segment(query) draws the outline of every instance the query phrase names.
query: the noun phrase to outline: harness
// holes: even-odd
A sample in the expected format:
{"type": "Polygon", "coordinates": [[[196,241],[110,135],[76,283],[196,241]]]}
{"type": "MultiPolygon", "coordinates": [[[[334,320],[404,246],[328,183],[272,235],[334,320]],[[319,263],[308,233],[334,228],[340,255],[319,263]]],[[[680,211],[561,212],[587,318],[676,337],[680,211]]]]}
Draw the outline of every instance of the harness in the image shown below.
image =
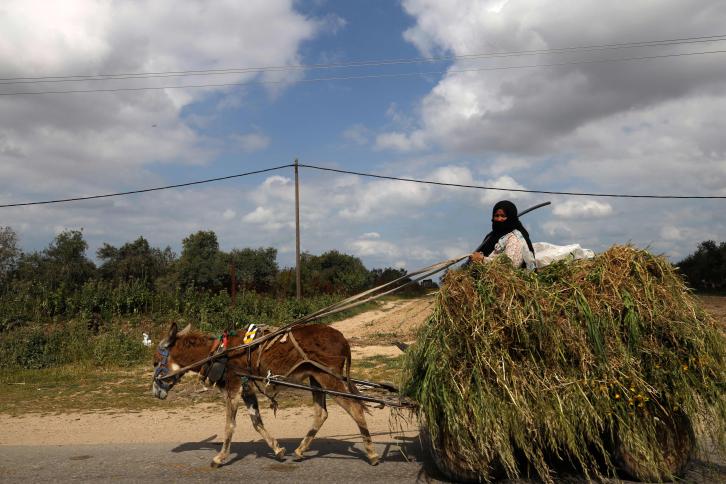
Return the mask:
{"type": "MultiPolygon", "coordinates": [[[[225,353],[212,361],[208,362],[202,369],[200,373],[201,378],[213,385],[222,386],[226,372],[229,356],[225,352],[228,347],[229,337],[238,335],[235,331],[229,332],[225,330],[222,335],[212,338],[215,340],[210,351],[210,356],[221,353],[225,353]]],[[[244,344],[249,344],[254,340],[260,328],[254,324],[250,324],[244,334],[243,340],[244,344]]],[[[248,371],[252,372],[252,365],[251,348],[247,348],[248,371]]]]}
{"type": "MultiPolygon", "coordinates": [[[[268,369],[263,386],[255,378],[251,380],[258,392],[268,398],[274,411],[277,410],[276,391],[269,392],[268,388],[271,384],[275,387],[272,379],[287,378],[303,365],[308,364],[334,377],[342,380],[344,377],[325,365],[311,359],[298,343],[291,330],[289,330],[263,342],[253,349],[252,344],[246,348],[246,364],[245,373],[234,372],[241,379],[243,395],[250,382],[248,375],[263,374],[261,367],[263,354],[276,343],[284,344],[289,340],[296,351],[302,358],[283,375],[273,375],[268,369]],[[252,356],[253,351],[257,351],[256,358],[252,356]]],[[[210,350],[210,356],[221,354],[221,355],[206,363],[200,372],[200,378],[210,384],[223,388],[225,381],[225,377],[228,371],[229,357],[226,353],[228,346],[228,337],[237,334],[225,331],[221,336],[211,337],[215,341],[210,350]]],[[[244,334],[244,344],[248,345],[254,341],[261,329],[254,324],[250,324],[244,334]]]]}
{"type": "Polygon", "coordinates": [[[157,350],[162,357],[161,361],[156,367],[154,371],[153,378],[158,387],[167,392],[171,389],[171,387],[177,383],[181,376],[182,375],[175,375],[171,378],[165,379],[164,378],[170,371],[168,367],[169,350],[167,345],[157,347],[157,350]]]}

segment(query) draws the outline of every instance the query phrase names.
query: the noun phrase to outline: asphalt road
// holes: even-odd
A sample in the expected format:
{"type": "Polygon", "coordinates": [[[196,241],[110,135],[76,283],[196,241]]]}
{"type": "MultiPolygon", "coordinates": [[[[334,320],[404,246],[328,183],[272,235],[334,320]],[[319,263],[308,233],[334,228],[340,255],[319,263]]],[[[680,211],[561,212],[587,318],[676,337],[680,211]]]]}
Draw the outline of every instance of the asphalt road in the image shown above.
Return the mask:
{"type": "MultiPolygon", "coordinates": [[[[211,459],[221,446],[215,438],[207,442],[196,442],[180,444],[127,444],[32,446],[0,446],[0,482],[197,482],[278,482],[283,481],[301,483],[342,482],[441,482],[426,475],[420,461],[420,448],[417,442],[394,442],[378,444],[377,448],[383,461],[377,466],[369,466],[361,448],[346,441],[322,438],[315,441],[307,459],[296,463],[289,454],[284,462],[275,460],[264,441],[232,443],[231,455],[226,465],[217,469],[210,468],[211,459]],[[408,461],[402,452],[408,453],[408,461]]],[[[300,441],[283,439],[279,442],[291,452],[300,441]]]]}
{"type": "MultiPolygon", "coordinates": [[[[377,448],[383,460],[375,467],[368,464],[359,445],[340,440],[322,438],[315,441],[307,459],[296,463],[289,454],[283,463],[275,459],[263,441],[233,443],[231,456],[226,465],[217,469],[210,468],[210,461],[220,447],[215,435],[207,441],[172,444],[114,444],[92,445],[0,446],[0,482],[24,483],[49,482],[249,482],[261,483],[274,482],[317,483],[442,482],[433,469],[422,463],[424,459],[417,439],[379,443],[377,448]]],[[[726,465],[694,461],[681,483],[726,483],[726,465]]],[[[565,472],[557,481],[572,484],[586,483],[584,479],[571,472],[565,472]]],[[[290,451],[296,446],[299,440],[281,439],[280,443],[290,451]]],[[[518,479],[517,483],[530,483],[534,481],[518,479]]]]}

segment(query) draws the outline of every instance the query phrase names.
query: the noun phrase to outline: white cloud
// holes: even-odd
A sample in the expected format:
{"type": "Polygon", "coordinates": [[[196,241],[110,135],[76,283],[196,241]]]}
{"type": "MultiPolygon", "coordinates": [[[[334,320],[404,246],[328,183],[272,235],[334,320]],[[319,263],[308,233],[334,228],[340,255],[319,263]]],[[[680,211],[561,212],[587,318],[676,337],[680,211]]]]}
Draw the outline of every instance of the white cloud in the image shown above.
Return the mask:
{"type": "Polygon", "coordinates": [[[424,149],[426,147],[426,143],[423,134],[417,130],[409,134],[399,132],[395,132],[379,134],[376,138],[375,145],[377,149],[384,150],[388,149],[405,152],[424,149]]]}
{"type": "Polygon", "coordinates": [[[231,209],[227,209],[223,212],[222,217],[225,220],[231,220],[235,218],[236,216],[236,212],[233,210],[231,209]]]}
{"type": "Polygon", "coordinates": [[[249,153],[262,150],[268,147],[271,141],[269,137],[259,132],[249,132],[251,133],[235,134],[230,137],[234,143],[244,151],[249,153]]]}
{"type": "MultiPolygon", "coordinates": [[[[203,1],[143,0],[127,2],[72,0],[51,3],[43,0],[6,0],[0,8],[0,74],[3,78],[63,75],[150,72],[224,68],[242,66],[299,64],[298,47],[318,33],[322,24],[295,11],[293,1],[207,2],[203,1]]],[[[187,120],[182,110],[213,95],[238,97],[240,91],[230,88],[206,88],[61,95],[0,97],[0,192],[10,199],[49,197],[53,194],[88,194],[155,182],[144,167],[160,163],[208,164],[216,152],[215,144],[196,133],[202,118],[192,115],[187,120]]],[[[3,86],[2,92],[27,90],[32,91],[176,85],[179,78],[82,82],[3,86]]],[[[259,74],[239,73],[230,75],[204,77],[204,83],[229,83],[251,81],[259,74]]],[[[248,150],[262,149],[270,142],[262,133],[251,133],[239,139],[248,150]]],[[[286,80],[294,80],[299,74],[285,73],[286,80]]]]}
{"type": "MultiPolygon", "coordinates": [[[[415,128],[394,131],[397,143],[388,143],[387,148],[407,148],[403,140],[416,136],[425,145],[434,143],[446,149],[461,152],[514,153],[547,155],[554,149],[562,148],[561,140],[571,135],[581,126],[621,113],[637,112],[672,99],[682,99],[722,89],[726,75],[726,64],[713,57],[682,57],[656,61],[568,65],[548,68],[470,72],[455,72],[463,69],[563,62],[703,50],[701,45],[696,48],[682,46],[651,49],[620,49],[611,51],[561,55],[546,55],[488,60],[458,60],[419,105],[420,117],[415,128]]],[[[656,11],[638,1],[617,7],[594,0],[565,1],[556,9],[538,0],[484,1],[456,0],[449,2],[430,0],[405,0],[402,6],[417,22],[403,36],[425,54],[440,52],[451,55],[553,48],[578,45],[610,43],[616,41],[683,37],[683,32],[708,32],[717,30],[726,16],[726,4],[716,1],[697,1],[665,0],[656,11]],[[599,29],[581,29],[597,17],[599,29]]]]}
{"type": "Polygon", "coordinates": [[[567,239],[572,240],[572,238],[575,233],[571,227],[566,223],[559,221],[551,221],[543,224],[543,230],[549,237],[553,237],[557,240],[567,239]]]}
{"type": "Polygon", "coordinates": [[[681,229],[672,225],[667,225],[662,227],[660,234],[662,238],[669,241],[676,240],[681,240],[684,236],[681,229]]]}
{"type": "Polygon", "coordinates": [[[271,232],[283,229],[295,229],[295,221],[286,213],[282,213],[267,207],[261,207],[257,206],[253,211],[242,217],[242,221],[251,224],[256,225],[264,230],[271,232]]]}
{"type": "MultiPolygon", "coordinates": [[[[484,190],[480,198],[482,204],[488,206],[500,200],[505,199],[515,200],[520,199],[528,199],[531,197],[529,194],[520,192],[511,192],[496,190],[484,190]]],[[[521,190],[526,188],[511,177],[506,175],[504,175],[497,178],[484,181],[482,185],[496,188],[500,188],[521,190]]]]}
{"type": "Polygon", "coordinates": [[[352,142],[358,145],[365,145],[369,143],[370,130],[361,124],[356,124],[346,129],[342,134],[343,139],[347,141],[352,142]]]}
{"type": "MultiPolygon", "coordinates": [[[[468,69],[509,67],[518,65],[577,62],[607,58],[684,53],[715,49],[716,44],[620,49],[603,51],[455,61],[435,86],[411,110],[412,120],[405,126],[393,126],[379,134],[378,148],[414,152],[414,145],[441,152],[444,160],[475,156],[486,160],[476,177],[493,186],[508,183],[514,188],[631,194],[726,195],[726,88],[726,63],[720,61],[722,54],[674,57],[650,61],[570,64],[543,68],[456,72],[468,69]]],[[[466,55],[476,53],[546,49],[579,45],[685,37],[691,32],[716,32],[726,19],[726,4],[718,1],[663,0],[656,10],[637,2],[614,5],[593,0],[560,1],[557,10],[539,0],[473,1],[404,0],[403,7],[415,22],[403,35],[424,55],[466,55]],[[598,29],[581,29],[597,17],[598,29]]],[[[634,242],[677,257],[685,256],[701,239],[722,237],[714,227],[726,227],[726,213],[713,203],[679,200],[677,208],[701,214],[697,221],[685,214],[674,221],[672,202],[570,200],[554,196],[553,214],[561,220],[538,221],[532,230],[562,243],[573,242],[604,248],[613,243],[634,242]],[[604,224],[602,219],[615,213],[621,214],[617,224],[604,224]]],[[[486,193],[480,202],[486,205],[500,198],[515,198],[516,194],[486,193]]],[[[544,211],[533,219],[545,217],[544,211]]]]}
{"type": "Polygon", "coordinates": [[[341,30],[347,25],[347,21],[343,18],[335,14],[329,14],[319,21],[322,30],[331,34],[335,34],[341,30]]]}
{"type": "Polygon", "coordinates": [[[389,242],[362,238],[351,242],[350,247],[356,255],[363,256],[382,256],[388,258],[394,258],[400,256],[400,251],[395,244],[389,242]]]}
{"type": "Polygon", "coordinates": [[[374,181],[358,188],[355,198],[350,199],[343,209],[339,212],[342,217],[348,219],[364,219],[373,217],[378,219],[395,214],[400,214],[404,216],[412,216],[411,209],[425,206],[429,201],[432,191],[429,186],[401,181],[374,181]]]}
{"type": "Polygon", "coordinates": [[[601,218],[612,214],[613,209],[610,204],[588,199],[584,200],[578,199],[571,199],[564,202],[555,204],[553,210],[554,215],[563,218],[601,218]]]}

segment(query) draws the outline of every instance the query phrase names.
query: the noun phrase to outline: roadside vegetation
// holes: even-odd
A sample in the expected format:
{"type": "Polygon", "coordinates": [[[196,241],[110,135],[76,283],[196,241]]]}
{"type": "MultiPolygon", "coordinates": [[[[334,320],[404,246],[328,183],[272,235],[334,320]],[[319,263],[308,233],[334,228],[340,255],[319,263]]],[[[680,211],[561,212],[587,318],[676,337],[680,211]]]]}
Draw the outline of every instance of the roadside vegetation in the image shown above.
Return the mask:
{"type": "MultiPolygon", "coordinates": [[[[124,368],[113,366],[99,367],[89,362],[80,362],[49,368],[36,369],[0,368],[0,385],[4,388],[0,395],[0,414],[18,416],[30,413],[46,415],[73,412],[95,412],[126,413],[144,410],[165,409],[187,406],[191,404],[213,404],[223,408],[223,402],[217,389],[203,386],[196,374],[186,374],[166,400],[162,401],[152,397],[150,392],[152,373],[148,359],[144,362],[124,368]]],[[[398,383],[402,357],[373,356],[356,359],[352,367],[352,378],[398,383]]],[[[311,405],[310,393],[283,390],[277,398],[280,408],[311,405]]],[[[267,399],[260,394],[260,402],[263,407],[268,405],[267,399]]]]}
{"type": "MultiPolygon", "coordinates": [[[[0,228],[0,368],[32,369],[49,368],[76,363],[104,367],[128,367],[149,359],[153,350],[142,344],[142,333],[147,333],[153,342],[158,342],[172,321],[192,324],[203,331],[219,333],[226,329],[241,329],[252,323],[278,326],[333,303],[344,297],[405,275],[404,270],[389,268],[368,270],[357,257],[335,251],[317,255],[303,253],[301,263],[303,299],[295,299],[295,271],[291,268],[279,268],[275,248],[239,248],[227,252],[220,250],[216,233],[202,230],[183,239],[181,255],[168,248],[153,248],[143,236],[117,247],[106,243],[97,250],[95,263],[87,255],[88,246],[81,231],[65,231],[56,236],[44,250],[26,253],[19,249],[16,233],[9,227],[0,228]]],[[[413,284],[407,292],[408,296],[422,293],[421,288],[413,284]]],[[[347,312],[337,317],[347,317],[353,312],[347,312]]]]}
{"type": "Polygon", "coordinates": [[[711,240],[700,242],[696,251],[688,256],[677,264],[680,271],[686,279],[690,286],[698,291],[710,293],[722,294],[726,295],[726,242],[722,242],[718,243],[711,240]]]}

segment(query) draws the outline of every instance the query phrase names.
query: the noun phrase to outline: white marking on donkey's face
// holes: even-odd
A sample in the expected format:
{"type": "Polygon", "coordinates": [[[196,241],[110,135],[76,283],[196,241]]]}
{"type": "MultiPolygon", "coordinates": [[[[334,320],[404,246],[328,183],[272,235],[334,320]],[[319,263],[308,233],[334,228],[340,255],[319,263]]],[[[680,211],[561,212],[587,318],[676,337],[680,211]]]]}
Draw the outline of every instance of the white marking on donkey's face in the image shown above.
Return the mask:
{"type": "Polygon", "coordinates": [[[160,388],[154,380],[152,387],[152,395],[157,398],[163,400],[167,397],[168,393],[168,392],[160,388]]]}

